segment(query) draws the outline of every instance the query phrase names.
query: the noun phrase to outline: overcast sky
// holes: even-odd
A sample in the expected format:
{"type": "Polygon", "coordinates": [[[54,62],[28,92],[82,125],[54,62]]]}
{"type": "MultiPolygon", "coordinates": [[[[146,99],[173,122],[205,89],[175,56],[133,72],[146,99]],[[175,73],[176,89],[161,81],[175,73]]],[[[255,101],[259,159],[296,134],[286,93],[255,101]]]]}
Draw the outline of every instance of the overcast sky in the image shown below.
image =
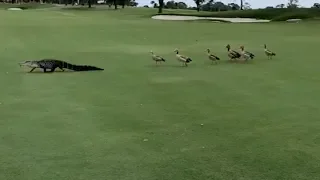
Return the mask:
{"type": "MultiPolygon", "coordinates": [[[[288,0],[243,0],[246,2],[250,3],[252,8],[263,8],[267,6],[275,6],[279,4],[287,4],[288,0]]],[[[306,7],[310,7],[315,3],[320,3],[320,0],[299,0],[299,5],[306,7]]],[[[139,3],[139,6],[148,5],[150,5],[150,1],[152,0],[137,0],[135,1],[139,3]]],[[[195,4],[193,0],[174,0],[177,1],[181,1],[185,2],[188,6],[195,6],[195,4]]],[[[240,0],[220,0],[221,2],[225,3],[229,3],[236,2],[239,4],[240,4],[240,0]]],[[[165,0],[166,3],[169,0],[165,0]]],[[[156,2],[158,1],[156,0],[155,0],[156,2]]],[[[218,1],[220,1],[219,0],[215,0],[218,1]]]]}

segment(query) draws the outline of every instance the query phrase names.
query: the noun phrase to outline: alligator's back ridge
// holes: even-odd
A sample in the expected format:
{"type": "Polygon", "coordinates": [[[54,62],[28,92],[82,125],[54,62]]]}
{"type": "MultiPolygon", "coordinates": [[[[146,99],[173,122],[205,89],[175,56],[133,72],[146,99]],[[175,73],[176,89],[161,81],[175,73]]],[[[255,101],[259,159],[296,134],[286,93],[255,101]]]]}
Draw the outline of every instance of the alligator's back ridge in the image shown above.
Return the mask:
{"type": "Polygon", "coordinates": [[[78,71],[90,71],[101,70],[105,70],[103,69],[98,67],[87,65],[76,65],[65,62],[62,62],[62,68],[71,69],[69,70],[78,71]]]}

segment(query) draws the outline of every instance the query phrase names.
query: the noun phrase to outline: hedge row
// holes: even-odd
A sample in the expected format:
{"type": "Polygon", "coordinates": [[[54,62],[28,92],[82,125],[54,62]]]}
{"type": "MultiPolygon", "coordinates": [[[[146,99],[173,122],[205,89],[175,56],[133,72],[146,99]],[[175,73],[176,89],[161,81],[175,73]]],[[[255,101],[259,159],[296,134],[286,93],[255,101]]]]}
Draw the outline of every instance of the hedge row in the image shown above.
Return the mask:
{"type": "Polygon", "coordinates": [[[188,13],[184,12],[180,13],[177,12],[163,13],[160,15],[182,15],[189,16],[210,17],[214,17],[235,18],[247,18],[266,19],[274,21],[284,21],[290,19],[307,19],[311,18],[320,17],[320,9],[314,8],[299,8],[295,9],[283,8],[275,8],[271,9],[256,9],[252,10],[224,11],[220,12],[202,13],[188,13]]]}

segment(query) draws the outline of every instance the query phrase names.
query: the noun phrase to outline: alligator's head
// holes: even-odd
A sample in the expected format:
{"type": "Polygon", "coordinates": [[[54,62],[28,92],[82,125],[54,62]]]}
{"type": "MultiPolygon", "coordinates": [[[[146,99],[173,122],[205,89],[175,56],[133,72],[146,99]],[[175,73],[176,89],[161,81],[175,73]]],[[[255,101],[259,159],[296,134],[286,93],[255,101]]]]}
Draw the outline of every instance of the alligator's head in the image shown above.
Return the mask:
{"type": "Polygon", "coordinates": [[[39,67],[38,63],[35,62],[37,61],[23,61],[25,62],[20,62],[19,65],[22,66],[26,66],[32,68],[34,68],[39,67]]]}

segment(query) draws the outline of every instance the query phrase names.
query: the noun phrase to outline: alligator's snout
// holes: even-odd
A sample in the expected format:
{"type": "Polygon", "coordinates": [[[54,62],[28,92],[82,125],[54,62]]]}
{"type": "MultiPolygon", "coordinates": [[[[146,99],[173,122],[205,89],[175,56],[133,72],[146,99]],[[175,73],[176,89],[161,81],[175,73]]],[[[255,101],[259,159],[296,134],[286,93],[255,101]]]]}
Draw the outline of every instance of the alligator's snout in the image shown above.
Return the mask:
{"type": "Polygon", "coordinates": [[[18,63],[20,67],[27,64],[27,62],[25,61],[21,62],[18,63]]]}

